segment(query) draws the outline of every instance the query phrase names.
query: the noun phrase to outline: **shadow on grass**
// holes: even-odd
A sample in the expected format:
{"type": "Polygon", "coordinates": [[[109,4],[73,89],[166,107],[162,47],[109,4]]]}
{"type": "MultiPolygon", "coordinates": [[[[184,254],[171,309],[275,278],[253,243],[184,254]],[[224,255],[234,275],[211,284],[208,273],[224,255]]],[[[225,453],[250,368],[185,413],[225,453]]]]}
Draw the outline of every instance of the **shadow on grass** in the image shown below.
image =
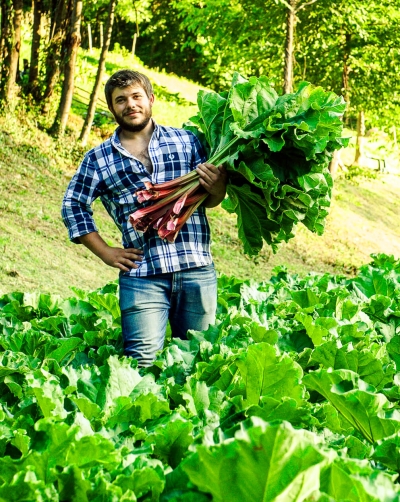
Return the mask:
{"type": "MultiPolygon", "coordinates": [[[[398,225],[400,217],[400,205],[398,195],[398,189],[394,186],[386,186],[384,193],[365,187],[348,183],[344,188],[341,198],[345,200],[349,210],[366,219],[386,226],[395,230],[398,225]]],[[[376,186],[379,187],[381,183],[377,183],[376,186]]]]}

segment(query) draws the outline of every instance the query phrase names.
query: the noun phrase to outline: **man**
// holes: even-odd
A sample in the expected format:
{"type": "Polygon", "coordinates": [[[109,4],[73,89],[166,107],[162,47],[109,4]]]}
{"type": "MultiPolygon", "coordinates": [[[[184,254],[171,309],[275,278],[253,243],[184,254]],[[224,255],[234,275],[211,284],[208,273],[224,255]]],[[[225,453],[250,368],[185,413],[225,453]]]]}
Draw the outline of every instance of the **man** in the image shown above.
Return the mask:
{"type": "Polygon", "coordinates": [[[82,243],[105,263],[120,270],[120,303],[125,355],[137,358],[139,366],[150,366],[157,352],[163,348],[166,326],[169,319],[173,336],[185,339],[188,329],[203,330],[214,322],[216,306],[216,278],[210,251],[210,233],[204,207],[215,207],[225,197],[227,177],[225,169],[205,162],[205,152],[195,135],[188,131],[159,125],[152,119],[153,91],[150,81],[145,75],[129,70],[120,70],[106,82],[105,91],[108,106],[119,126],[108,140],[88,152],[69,185],[63,200],[62,215],[73,243],[82,243]],[[155,230],[150,229],[145,233],[138,232],[128,223],[128,218],[139,206],[134,194],[137,189],[144,187],[144,182],[161,183],[183,175],[196,168],[202,185],[210,194],[205,202],[186,223],[172,244],[159,238],[155,230]],[[91,204],[98,196],[122,234],[123,248],[111,247],[99,235],[92,216],[91,204]]]}

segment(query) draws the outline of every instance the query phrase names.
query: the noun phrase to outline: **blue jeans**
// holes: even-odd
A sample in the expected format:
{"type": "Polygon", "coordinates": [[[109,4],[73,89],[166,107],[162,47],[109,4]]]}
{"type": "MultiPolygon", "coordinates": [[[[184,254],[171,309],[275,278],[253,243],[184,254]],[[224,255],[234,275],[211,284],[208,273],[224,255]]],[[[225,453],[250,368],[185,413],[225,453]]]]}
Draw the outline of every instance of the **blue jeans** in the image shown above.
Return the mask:
{"type": "Polygon", "coordinates": [[[126,275],[120,275],[119,281],[120,289],[120,302],[124,351],[125,355],[130,356],[138,360],[139,366],[143,367],[151,365],[155,358],[157,352],[163,348],[167,323],[169,319],[173,337],[187,339],[187,330],[206,330],[210,324],[215,323],[215,316],[217,300],[217,282],[215,270],[213,265],[187,269],[179,272],[162,274],[145,277],[137,277],[126,275]]]}

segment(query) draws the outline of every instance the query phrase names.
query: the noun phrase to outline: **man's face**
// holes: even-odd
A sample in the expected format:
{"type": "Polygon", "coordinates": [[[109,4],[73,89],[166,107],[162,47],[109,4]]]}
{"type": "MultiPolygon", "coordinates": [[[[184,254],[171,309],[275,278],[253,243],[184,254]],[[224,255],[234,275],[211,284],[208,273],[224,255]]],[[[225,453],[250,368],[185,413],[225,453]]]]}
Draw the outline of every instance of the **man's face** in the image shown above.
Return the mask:
{"type": "Polygon", "coordinates": [[[113,114],[115,119],[122,129],[132,132],[137,132],[143,130],[150,121],[152,114],[152,105],[154,101],[154,94],[149,99],[143,88],[139,85],[134,85],[127,87],[114,89],[111,97],[112,99],[112,106],[110,110],[113,114]]]}

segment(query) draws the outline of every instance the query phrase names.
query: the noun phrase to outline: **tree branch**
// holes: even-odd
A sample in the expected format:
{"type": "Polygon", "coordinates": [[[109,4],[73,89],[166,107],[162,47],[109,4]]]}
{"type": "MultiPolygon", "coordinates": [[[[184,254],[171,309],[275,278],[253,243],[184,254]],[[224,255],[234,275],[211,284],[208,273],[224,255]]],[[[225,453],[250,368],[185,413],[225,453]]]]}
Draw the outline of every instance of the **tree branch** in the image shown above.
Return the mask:
{"type": "Polygon", "coordinates": [[[296,13],[300,11],[302,9],[316,2],[318,0],[311,0],[303,4],[297,9],[296,8],[296,13]]]}
{"type": "MultiPolygon", "coordinates": [[[[290,10],[293,11],[293,9],[289,2],[285,0],[278,0],[278,2],[279,2],[285,6],[290,10]]],[[[315,1],[317,0],[313,0],[315,1]]]]}

